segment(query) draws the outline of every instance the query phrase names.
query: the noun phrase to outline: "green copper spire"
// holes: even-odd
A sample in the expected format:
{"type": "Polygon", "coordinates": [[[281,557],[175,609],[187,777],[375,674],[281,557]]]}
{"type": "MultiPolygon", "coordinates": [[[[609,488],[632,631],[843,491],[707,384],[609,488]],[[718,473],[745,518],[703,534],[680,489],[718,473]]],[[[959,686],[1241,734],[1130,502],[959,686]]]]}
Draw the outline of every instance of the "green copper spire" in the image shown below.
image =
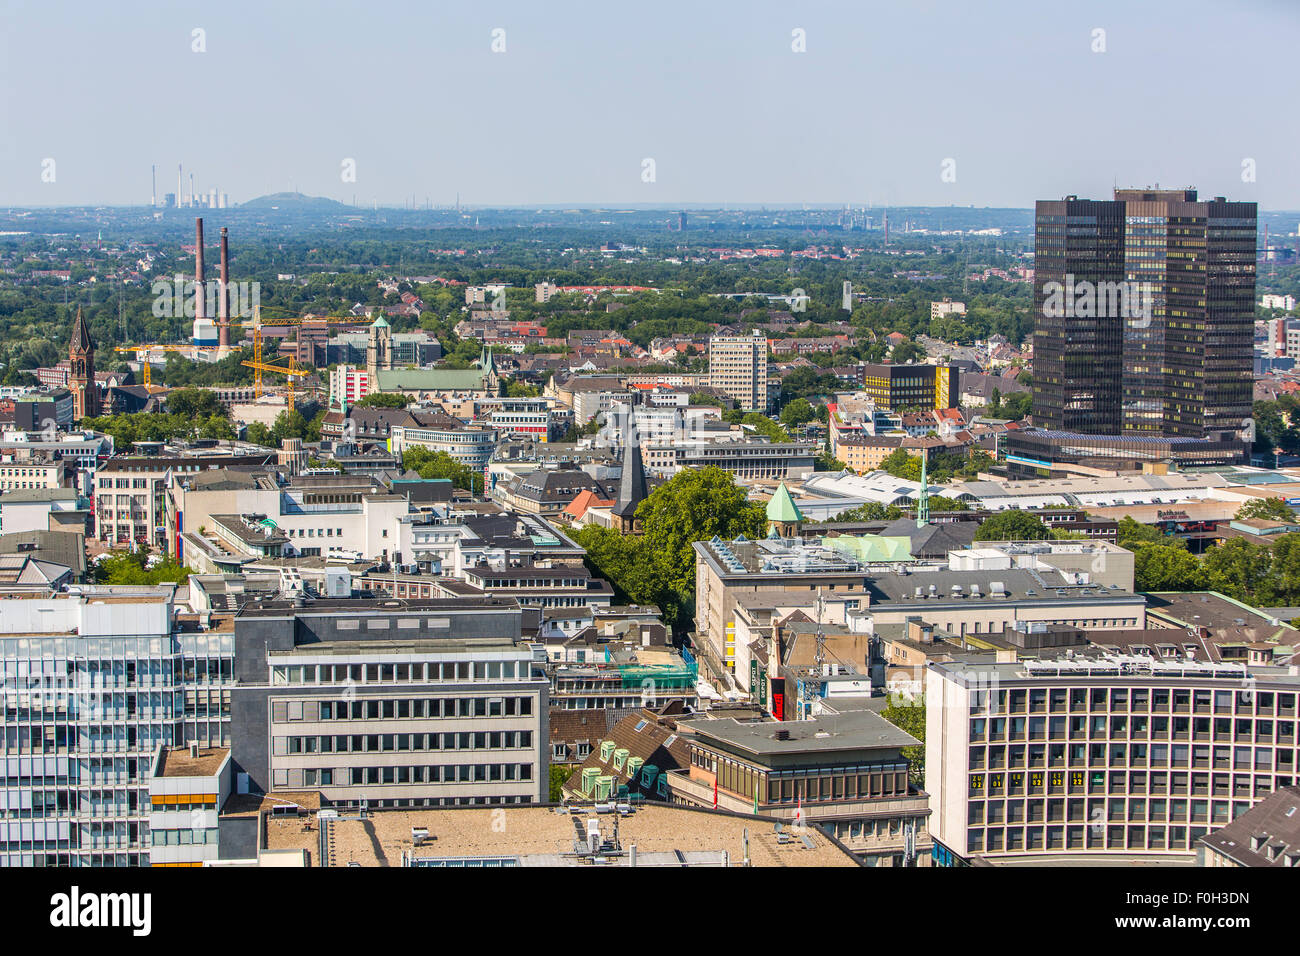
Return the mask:
{"type": "Polygon", "coordinates": [[[792,523],[803,521],[803,516],[794,501],[784,481],[782,481],[767,504],[766,513],[769,522],[792,523]]]}
{"type": "Polygon", "coordinates": [[[928,486],[927,475],[927,455],[922,451],[921,486],[917,512],[916,525],[920,529],[928,524],[929,514],[928,486]]]}

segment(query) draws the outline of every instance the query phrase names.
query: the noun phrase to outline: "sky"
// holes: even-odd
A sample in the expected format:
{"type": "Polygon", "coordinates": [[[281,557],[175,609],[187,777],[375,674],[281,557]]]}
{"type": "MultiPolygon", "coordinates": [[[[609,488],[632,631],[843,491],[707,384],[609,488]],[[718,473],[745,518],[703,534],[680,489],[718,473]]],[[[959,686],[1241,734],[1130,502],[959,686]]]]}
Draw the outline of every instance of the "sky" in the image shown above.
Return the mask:
{"type": "Polygon", "coordinates": [[[617,0],[258,2],[0,0],[0,206],[131,205],[150,201],[150,166],[157,164],[158,195],[175,191],[178,162],[202,193],[216,187],[238,202],[289,189],[357,204],[481,206],[780,203],[1023,207],[1068,194],[1104,199],[1115,185],[1187,187],[1272,209],[1300,210],[1300,125],[1296,121],[1300,1],[1102,0],[1067,4],[1044,0],[889,0],[885,2],[617,0]]]}

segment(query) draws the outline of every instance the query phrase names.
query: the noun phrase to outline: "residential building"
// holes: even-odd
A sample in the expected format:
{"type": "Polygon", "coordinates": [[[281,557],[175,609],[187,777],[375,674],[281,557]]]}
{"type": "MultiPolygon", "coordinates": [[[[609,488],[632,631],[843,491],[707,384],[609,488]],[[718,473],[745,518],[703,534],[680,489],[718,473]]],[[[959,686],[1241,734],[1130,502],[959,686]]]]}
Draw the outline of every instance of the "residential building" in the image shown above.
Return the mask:
{"type": "Polygon", "coordinates": [[[329,372],[329,382],[328,405],[333,408],[351,408],[370,393],[370,377],[368,371],[349,365],[338,365],[329,372]]]}
{"type": "Polygon", "coordinates": [[[751,335],[715,336],[709,339],[709,386],[723,391],[735,400],[741,409],[766,412],[768,405],[768,341],[761,330],[754,330],[751,335]]]}

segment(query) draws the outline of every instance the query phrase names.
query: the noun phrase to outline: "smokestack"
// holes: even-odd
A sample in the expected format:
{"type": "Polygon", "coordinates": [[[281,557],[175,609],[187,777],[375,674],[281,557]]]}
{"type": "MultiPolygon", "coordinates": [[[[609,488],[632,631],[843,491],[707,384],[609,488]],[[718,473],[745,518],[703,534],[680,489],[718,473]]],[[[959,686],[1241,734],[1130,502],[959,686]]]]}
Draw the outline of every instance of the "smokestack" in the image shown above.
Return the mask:
{"type": "Polygon", "coordinates": [[[196,217],[196,242],[195,265],[195,319],[201,319],[205,317],[205,299],[206,295],[205,282],[203,223],[202,217],[196,217]]]}
{"type": "Polygon", "coordinates": [[[192,171],[189,175],[190,184],[189,199],[189,203],[192,207],[198,205],[198,201],[195,192],[194,177],[192,171]]]}
{"type": "Polygon", "coordinates": [[[183,186],[183,164],[178,163],[178,184],[176,194],[176,208],[182,208],[183,186]]]}
{"type": "Polygon", "coordinates": [[[151,208],[157,207],[156,194],[156,164],[151,165],[151,208]]]}
{"type": "Polygon", "coordinates": [[[219,348],[224,350],[229,348],[229,334],[230,324],[228,290],[229,276],[228,239],[228,229],[222,226],[220,234],[220,274],[218,292],[218,318],[219,348]]]}

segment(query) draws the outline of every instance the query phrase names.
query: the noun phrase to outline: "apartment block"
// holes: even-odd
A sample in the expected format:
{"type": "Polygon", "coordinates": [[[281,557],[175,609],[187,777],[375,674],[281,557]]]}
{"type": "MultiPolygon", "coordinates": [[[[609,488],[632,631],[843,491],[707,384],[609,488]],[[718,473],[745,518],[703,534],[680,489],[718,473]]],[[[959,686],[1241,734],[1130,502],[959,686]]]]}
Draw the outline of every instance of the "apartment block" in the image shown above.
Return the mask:
{"type": "Polygon", "coordinates": [[[766,412],[768,405],[768,382],[767,339],[759,329],[748,335],[711,337],[709,341],[709,385],[726,393],[744,410],[766,412]]]}

